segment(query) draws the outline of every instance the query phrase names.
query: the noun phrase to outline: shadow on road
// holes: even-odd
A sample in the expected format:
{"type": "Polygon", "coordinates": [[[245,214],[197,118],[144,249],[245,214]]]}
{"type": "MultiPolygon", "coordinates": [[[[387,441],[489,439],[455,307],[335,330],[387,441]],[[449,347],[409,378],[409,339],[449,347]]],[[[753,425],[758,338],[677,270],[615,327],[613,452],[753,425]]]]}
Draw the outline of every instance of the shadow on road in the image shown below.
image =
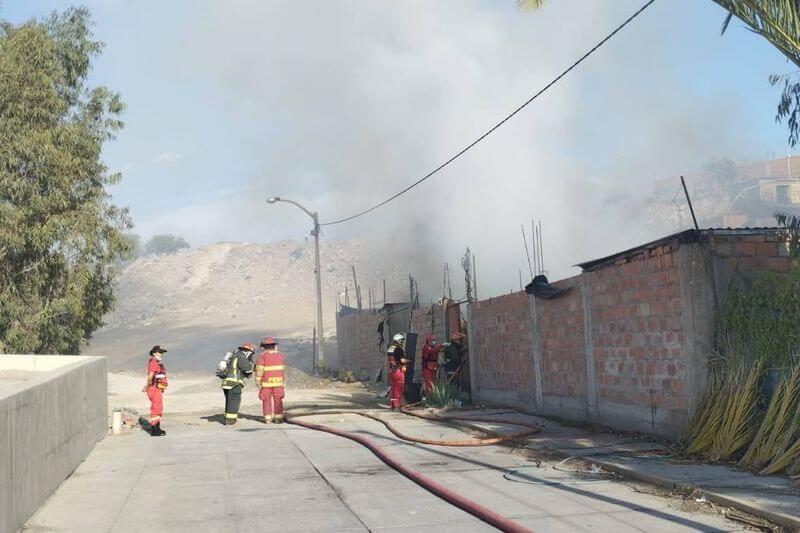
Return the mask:
{"type": "MultiPolygon", "coordinates": [[[[224,425],[224,414],[218,413],[199,417],[200,419],[209,422],[224,425]]],[[[261,423],[263,423],[264,418],[263,415],[256,415],[241,413],[240,412],[237,418],[261,423]]]]}

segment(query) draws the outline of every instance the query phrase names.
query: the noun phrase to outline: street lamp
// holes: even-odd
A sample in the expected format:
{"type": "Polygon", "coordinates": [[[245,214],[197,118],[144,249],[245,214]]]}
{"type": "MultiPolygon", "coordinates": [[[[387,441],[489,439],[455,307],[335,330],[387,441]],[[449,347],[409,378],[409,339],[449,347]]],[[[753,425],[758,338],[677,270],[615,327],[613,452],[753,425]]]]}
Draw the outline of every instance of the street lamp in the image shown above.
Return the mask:
{"type": "MultiPolygon", "coordinates": [[[[323,344],[324,340],[323,331],[321,281],[321,274],[319,248],[319,240],[320,226],[317,212],[312,212],[293,200],[285,199],[276,196],[267,198],[267,203],[272,204],[279,202],[283,202],[293,204],[313,219],[314,227],[312,233],[315,239],[315,267],[316,289],[316,300],[317,328],[319,341],[317,348],[317,366],[324,368],[324,363],[323,344]]],[[[316,374],[316,368],[312,369],[316,374]]]]}

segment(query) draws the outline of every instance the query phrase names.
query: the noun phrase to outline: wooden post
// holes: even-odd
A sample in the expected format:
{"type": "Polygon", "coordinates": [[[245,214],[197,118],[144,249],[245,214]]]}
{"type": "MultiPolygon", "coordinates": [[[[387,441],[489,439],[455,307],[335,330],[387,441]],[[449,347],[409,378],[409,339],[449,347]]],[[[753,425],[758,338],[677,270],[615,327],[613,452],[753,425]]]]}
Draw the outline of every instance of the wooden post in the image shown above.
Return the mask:
{"type": "Polygon", "coordinates": [[[362,301],[360,288],[357,281],[355,266],[351,264],[354,282],[355,290],[356,297],[357,307],[360,311],[362,308],[362,301]]]}

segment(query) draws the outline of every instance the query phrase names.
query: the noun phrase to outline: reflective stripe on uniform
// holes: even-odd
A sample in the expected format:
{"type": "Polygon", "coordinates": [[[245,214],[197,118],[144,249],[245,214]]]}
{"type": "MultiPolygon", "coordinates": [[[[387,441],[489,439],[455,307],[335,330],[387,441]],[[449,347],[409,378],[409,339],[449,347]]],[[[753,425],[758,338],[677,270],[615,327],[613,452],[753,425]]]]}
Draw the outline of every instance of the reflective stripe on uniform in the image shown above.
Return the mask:
{"type": "Polygon", "coordinates": [[[262,387],[269,386],[277,386],[284,383],[284,377],[280,376],[274,376],[270,377],[262,378],[261,385],[262,387]]]}
{"type": "Polygon", "coordinates": [[[268,383],[262,382],[261,384],[261,388],[274,388],[283,387],[284,383],[282,381],[278,383],[268,383]]]}
{"type": "Polygon", "coordinates": [[[225,418],[234,419],[238,418],[238,413],[227,413],[226,411],[225,416],[225,418]]]}
{"type": "Polygon", "coordinates": [[[285,369],[285,365],[276,365],[272,366],[264,366],[262,367],[264,371],[272,371],[283,370],[285,369]]]}
{"type": "Polygon", "coordinates": [[[245,382],[241,379],[224,379],[221,384],[222,389],[226,389],[228,390],[238,386],[245,387],[245,382]]]}

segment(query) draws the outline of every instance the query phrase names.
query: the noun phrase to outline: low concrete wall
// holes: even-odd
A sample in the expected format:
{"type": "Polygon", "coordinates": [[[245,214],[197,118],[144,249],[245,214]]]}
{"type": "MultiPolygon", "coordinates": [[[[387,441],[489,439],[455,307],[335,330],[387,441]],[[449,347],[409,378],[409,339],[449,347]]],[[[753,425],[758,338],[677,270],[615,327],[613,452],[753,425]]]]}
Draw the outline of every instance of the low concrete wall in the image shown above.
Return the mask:
{"type": "Polygon", "coordinates": [[[0,373],[7,371],[37,373],[16,383],[6,384],[0,389],[0,532],[16,532],[32,514],[75,469],[106,434],[108,425],[107,402],[107,366],[105,357],[65,356],[0,355],[0,373]]]}

